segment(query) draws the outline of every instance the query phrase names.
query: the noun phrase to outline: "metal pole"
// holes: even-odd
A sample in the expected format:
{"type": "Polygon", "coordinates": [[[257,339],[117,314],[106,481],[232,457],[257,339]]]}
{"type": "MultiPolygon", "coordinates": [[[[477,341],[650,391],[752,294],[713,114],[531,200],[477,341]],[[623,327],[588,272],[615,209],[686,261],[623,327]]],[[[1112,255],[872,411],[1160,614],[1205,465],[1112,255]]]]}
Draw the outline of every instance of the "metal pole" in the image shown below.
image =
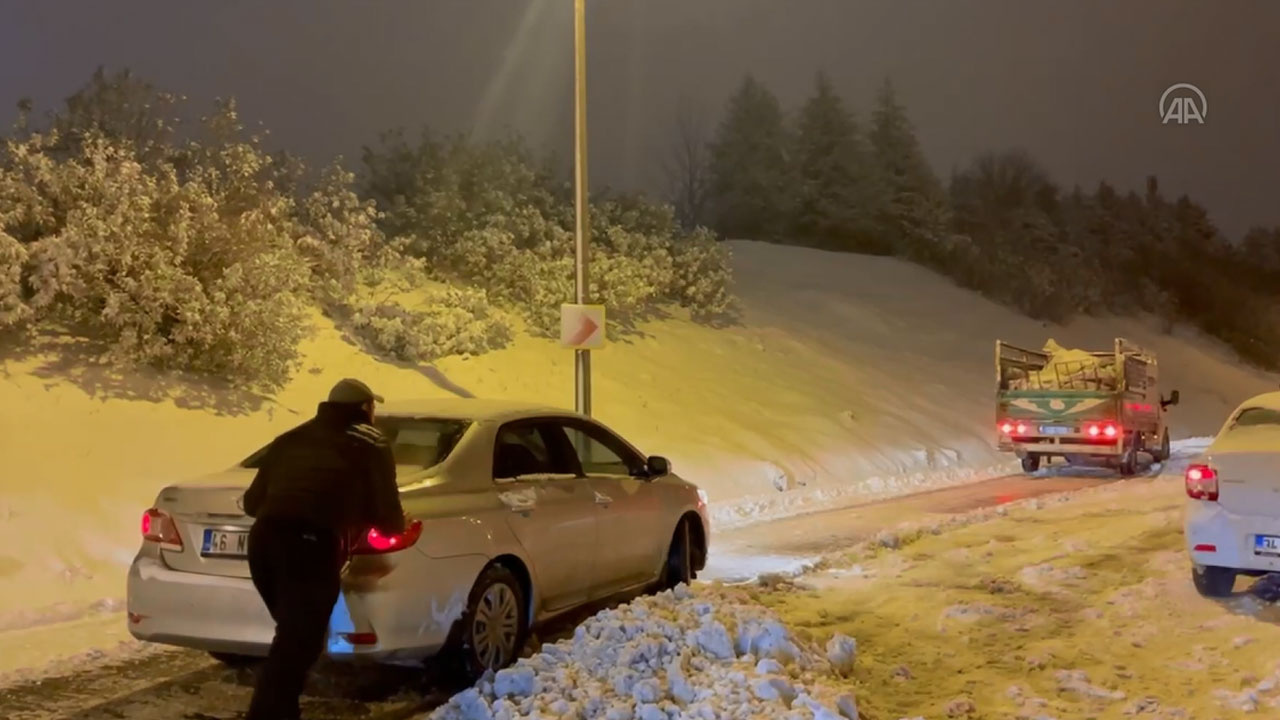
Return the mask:
{"type": "MultiPolygon", "coordinates": [[[[585,0],[574,0],[575,86],[575,296],[577,304],[587,304],[589,300],[589,262],[588,249],[589,235],[587,157],[587,126],[585,0]]],[[[575,403],[577,411],[585,415],[591,415],[591,367],[589,350],[575,350],[575,403]]]]}

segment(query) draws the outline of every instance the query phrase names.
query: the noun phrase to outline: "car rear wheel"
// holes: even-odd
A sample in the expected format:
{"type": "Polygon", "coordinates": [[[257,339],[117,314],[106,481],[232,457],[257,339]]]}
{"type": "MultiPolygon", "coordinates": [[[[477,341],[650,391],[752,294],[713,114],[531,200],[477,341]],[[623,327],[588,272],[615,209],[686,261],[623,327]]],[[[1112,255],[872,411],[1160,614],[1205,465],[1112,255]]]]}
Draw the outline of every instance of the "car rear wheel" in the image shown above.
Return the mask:
{"type": "Polygon", "coordinates": [[[520,581],[512,572],[502,565],[491,565],[480,575],[470,594],[467,608],[461,621],[461,635],[458,649],[463,671],[472,679],[478,678],[486,672],[500,670],[516,660],[523,645],[528,629],[527,603],[520,581]]]}
{"type": "Polygon", "coordinates": [[[692,555],[693,550],[692,545],[691,531],[688,519],[681,519],[675,531],[668,552],[659,589],[664,590],[672,589],[681,584],[690,584],[694,578],[692,555]]]}
{"type": "Polygon", "coordinates": [[[1237,571],[1224,567],[1192,565],[1192,577],[1195,588],[1203,597],[1218,598],[1223,598],[1232,596],[1237,575],[1237,571]]]}
{"type": "Polygon", "coordinates": [[[1024,472],[1029,473],[1035,473],[1040,469],[1042,460],[1041,456],[1037,454],[1029,454],[1021,458],[1021,466],[1024,472]]]}

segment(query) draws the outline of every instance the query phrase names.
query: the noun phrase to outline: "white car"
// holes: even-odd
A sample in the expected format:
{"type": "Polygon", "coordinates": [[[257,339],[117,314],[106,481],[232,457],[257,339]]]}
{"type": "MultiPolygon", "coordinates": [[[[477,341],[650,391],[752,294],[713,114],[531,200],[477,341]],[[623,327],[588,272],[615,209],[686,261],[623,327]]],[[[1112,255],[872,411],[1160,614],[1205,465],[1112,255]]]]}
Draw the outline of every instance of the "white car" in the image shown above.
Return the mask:
{"type": "Polygon", "coordinates": [[[1188,499],[1185,518],[1185,536],[1193,567],[1192,575],[1197,591],[1208,597],[1229,597],[1239,575],[1257,576],[1280,571],[1280,391],[1257,396],[1240,405],[1231,415],[1202,458],[1186,470],[1185,482],[1188,499]]]}
{"type": "MultiPolygon", "coordinates": [[[[706,563],[710,527],[704,492],[673,475],[666,459],[647,456],[592,419],[553,409],[471,399],[418,402],[380,407],[377,423],[393,445],[403,506],[413,520],[403,536],[384,537],[371,530],[360,540],[343,575],[342,592],[331,619],[327,649],[329,657],[399,663],[420,661],[443,650],[455,651],[472,674],[499,668],[515,660],[530,626],[590,602],[691,580],[706,563]]],[[[241,512],[242,495],[265,448],[232,469],[198,483],[165,487],[142,519],[143,542],[128,574],[128,630],[138,639],[208,651],[226,662],[267,653],[275,627],[251,582],[246,555],[250,519],[241,512]]]]}

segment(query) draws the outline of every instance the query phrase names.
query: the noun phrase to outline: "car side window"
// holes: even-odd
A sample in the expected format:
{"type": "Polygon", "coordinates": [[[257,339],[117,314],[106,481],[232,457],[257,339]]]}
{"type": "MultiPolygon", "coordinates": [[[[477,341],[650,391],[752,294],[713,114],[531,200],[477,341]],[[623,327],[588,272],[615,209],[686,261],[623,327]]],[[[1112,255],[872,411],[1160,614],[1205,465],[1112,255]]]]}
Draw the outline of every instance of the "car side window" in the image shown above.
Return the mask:
{"type": "Polygon", "coordinates": [[[566,425],[565,431],[575,452],[584,474],[589,475],[605,475],[629,477],[636,477],[645,474],[646,464],[645,459],[633,451],[621,440],[602,428],[585,423],[566,425]]]}
{"type": "Polygon", "coordinates": [[[564,447],[567,443],[559,429],[552,424],[540,422],[526,422],[506,425],[499,430],[495,443],[494,454],[494,480],[513,480],[530,476],[577,475],[577,467],[571,454],[564,447]]]}

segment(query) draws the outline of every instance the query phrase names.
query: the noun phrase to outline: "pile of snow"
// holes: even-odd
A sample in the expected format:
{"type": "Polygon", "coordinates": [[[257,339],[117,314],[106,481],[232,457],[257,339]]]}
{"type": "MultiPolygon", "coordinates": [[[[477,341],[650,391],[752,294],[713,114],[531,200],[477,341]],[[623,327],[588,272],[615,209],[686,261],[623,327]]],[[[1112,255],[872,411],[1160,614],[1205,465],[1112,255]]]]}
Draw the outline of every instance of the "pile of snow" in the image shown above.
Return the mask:
{"type": "Polygon", "coordinates": [[[545,645],[538,653],[460,693],[430,715],[430,720],[513,720],[517,718],[558,717],[611,720],[666,720],[676,718],[778,718],[828,720],[858,720],[854,695],[840,689],[841,678],[850,674],[856,655],[856,642],[845,636],[833,636],[824,652],[795,637],[771,612],[730,588],[682,587],[598,614],[578,627],[573,639],[545,645]]]}

